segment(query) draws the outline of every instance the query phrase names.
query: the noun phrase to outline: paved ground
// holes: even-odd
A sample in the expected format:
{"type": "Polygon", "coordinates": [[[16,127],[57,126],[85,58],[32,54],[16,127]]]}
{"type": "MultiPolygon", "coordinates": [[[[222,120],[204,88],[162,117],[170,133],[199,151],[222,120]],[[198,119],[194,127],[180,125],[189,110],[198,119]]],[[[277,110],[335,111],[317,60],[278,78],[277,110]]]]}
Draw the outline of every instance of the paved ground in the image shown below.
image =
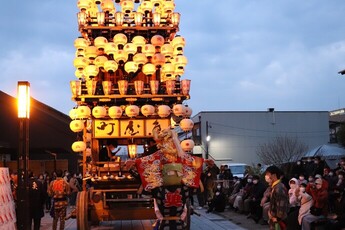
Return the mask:
{"type": "MultiPolygon", "coordinates": [[[[253,230],[267,230],[269,229],[267,225],[265,226],[257,224],[251,219],[247,219],[246,215],[236,213],[236,212],[228,210],[222,213],[206,213],[206,208],[197,211],[201,216],[193,215],[192,216],[191,230],[195,230],[253,230]]],[[[100,226],[91,228],[94,230],[108,230],[113,229],[120,230],[151,230],[154,220],[135,220],[133,221],[122,221],[102,222],[100,226]]],[[[47,212],[42,220],[41,230],[52,230],[52,219],[47,212]]],[[[66,222],[65,230],[76,230],[77,228],[75,219],[69,219],[66,222]]]]}

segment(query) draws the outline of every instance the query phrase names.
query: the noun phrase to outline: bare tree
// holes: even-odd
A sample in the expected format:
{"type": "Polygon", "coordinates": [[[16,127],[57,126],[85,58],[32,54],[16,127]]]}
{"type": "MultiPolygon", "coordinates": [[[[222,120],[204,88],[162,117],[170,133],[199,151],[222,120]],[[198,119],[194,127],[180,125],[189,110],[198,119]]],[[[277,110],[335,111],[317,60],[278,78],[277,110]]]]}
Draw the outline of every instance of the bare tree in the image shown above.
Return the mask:
{"type": "Polygon", "coordinates": [[[267,143],[258,146],[257,150],[257,154],[263,163],[269,165],[271,164],[280,165],[288,162],[295,161],[301,158],[304,152],[308,151],[308,146],[304,143],[300,142],[297,137],[279,136],[273,140],[267,143]]]}

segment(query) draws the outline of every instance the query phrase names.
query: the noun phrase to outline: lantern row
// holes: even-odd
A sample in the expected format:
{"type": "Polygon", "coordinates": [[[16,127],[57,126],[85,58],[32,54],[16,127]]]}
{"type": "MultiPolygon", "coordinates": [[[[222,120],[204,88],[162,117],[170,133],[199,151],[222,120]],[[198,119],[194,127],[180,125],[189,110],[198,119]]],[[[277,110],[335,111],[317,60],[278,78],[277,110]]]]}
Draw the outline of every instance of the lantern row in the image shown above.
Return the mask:
{"type": "Polygon", "coordinates": [[[95,1],[89,0],[79,0],[77,5],[80,10],[78,14],[78,23],[80,27],[87,26],[124,26],[128,27],[145,26],[163,26],[178,27],[180,19],[180,13],[174,12],[175,8],[175,4],[173,0],[152,0],[136,1],[129,0],[115,1],[116,5],[112,0],[95,1]]]}
{"type": "Polygon", "coordinates": [[[157,115],[161,118],[165,118],[169,116],[172,112],[176,117],[190,118],[192,112],[191,108],[182,104],[175,104],[172,109],[167,105],[160,105],[156,107],[151,105],[146,104],[140,108],[136,105],[120,106],[113,106],[109,107],[103,106],[95,106],[92,110],[86,105],[79,106],[70,110],[69,115],[72,120],[77,120],[90,119],[92,114],[93,118],[102,119],[108,117],[112,119],[118,119],[122,117],[124,113],[127,117],[132,118],[139,116],[140,113],[146,117],[154,116],[157,115]]]}
{"type": "Polygon", "coordinates": [[[175,79],[183,75],[185,67],[188,62],[187,58],[183,55],[183,51],[185,44],[185,39],[180,36],[175,36],[171,42],[165,40],[163,36],[159,35],[155,35],[150,39],[151,43],[147,43],[147,41],[142,35],[135,36],[129,43],[127,37],[124,33],[119,33],[114,36],[112,41],[102,36],[98,36],[94,40],[90,41],[84,38],[77,38],[74,43],[75,48],[77,49],[74,61],[74,65],[76,69],[75,74],[78,79],[87,80],[91,80],[97,76],[100,72],[114,73],[120,69],[124,75],[128,76],[135,73],[141,72],[151,78],[160,68],[160,75],[158,80],[163,81],[167,79],[175,79]]]}

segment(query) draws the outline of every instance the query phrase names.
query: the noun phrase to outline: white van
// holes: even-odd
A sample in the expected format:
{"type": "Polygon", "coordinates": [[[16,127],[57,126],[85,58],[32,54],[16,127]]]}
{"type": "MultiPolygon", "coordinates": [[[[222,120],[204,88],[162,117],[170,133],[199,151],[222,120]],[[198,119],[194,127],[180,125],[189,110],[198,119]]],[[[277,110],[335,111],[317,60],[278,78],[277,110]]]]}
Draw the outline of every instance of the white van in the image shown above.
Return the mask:
{"type": "Polygon", "coordinates": [[[228,165],[228,167],[233,175],[233,176],[237,176],[239,178],[243,178],[246,171],[250,171],[251,166],[248,165],[243,163],[224,163],[220,165],[228,165]]]}

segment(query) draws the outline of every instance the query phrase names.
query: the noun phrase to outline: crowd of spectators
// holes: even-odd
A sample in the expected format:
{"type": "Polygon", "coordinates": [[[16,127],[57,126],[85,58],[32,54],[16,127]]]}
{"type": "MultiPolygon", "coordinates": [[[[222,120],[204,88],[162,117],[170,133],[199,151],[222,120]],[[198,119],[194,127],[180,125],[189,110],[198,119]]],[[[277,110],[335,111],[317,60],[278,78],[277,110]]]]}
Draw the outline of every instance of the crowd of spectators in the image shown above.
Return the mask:
{"type": "Polygon", "coordinates": [[[252,219],[256,224],[269,225],[272,218],[272,209],[279,203],[284,203],[284,195],[287,205],[286,214],[274,219],[277,222],[281,223],[281,229],[299,229],[306,230],[313,229],[317,226],[323,226],[330,229],[345,229],[345,196],[344,192],[345,186],[345,158],[340,159],[336,168],[331,168],[319,157],[308,158],[295,162],[290,169],[290,170],[284,173],[281,169],[275,166],[270,166],[264,171],[255,169],[246,172],[243,178],[233,177],[231,171],[226,165],[219,168],[215,165],[207,165],[202,178],[203,183],[205,186],[204,194],[199,191],[198,198],[199,205],[207,208],[207,212],[217,211],[222,212],[227,208],[235,212],[247,215],[247,219],[252,219]],[[273,194],[277,183],[281,183],[280,194],[280,198],[276,201],[273,194]],[[277,176],[277,180],[272,183],[272,175],[277,176]],[[281,170],[273,173],[267,172],[273,169],[281,170]]]}

